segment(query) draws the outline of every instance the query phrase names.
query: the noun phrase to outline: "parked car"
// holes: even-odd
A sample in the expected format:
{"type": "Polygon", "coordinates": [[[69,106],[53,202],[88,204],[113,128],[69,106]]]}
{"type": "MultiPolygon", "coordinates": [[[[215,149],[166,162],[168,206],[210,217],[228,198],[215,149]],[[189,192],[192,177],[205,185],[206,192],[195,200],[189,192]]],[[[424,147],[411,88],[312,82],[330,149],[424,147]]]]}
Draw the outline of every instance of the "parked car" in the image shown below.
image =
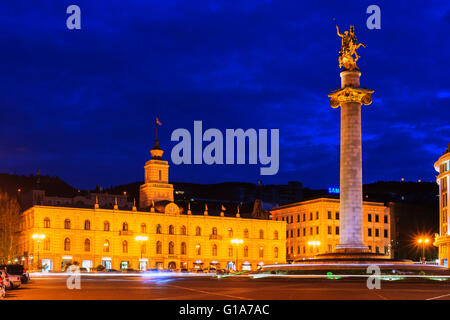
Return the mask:
{"type": "Polygon", "coordinates": [[[121,271],[114,269],[106,269],[105,272],[110,273],[121,273],[121,271]]]}
{"type": "Polygon", "coordinates": [[[6,295],[6,289],[2,276],[0,276],[0,300],[4,299],[6,295]]]}
{"type": "Polygon", "coordinates": [[[12,275],[8,274],[5,270],[0,270],[2,277],[5,282],[5,285],[6,289],[12,289],[20,287],[21,283],[21,281],[20,276],[16,275],[12,275]]]}
{"type": "Polygon", "coordinates": [[[180,272],[183,273],[188,273],[189,272],[188,269],[184,268],[180,269],[180,272]]]}
{"type": "Polygon", "coordinates": [[[30,279],[29,274],[23,265],[17,264],[11,264],[7,265],[0,265],[0,269],[3,270],[5,270],[7,274],[12,275],[16,275],[20,276],[21,280],[21,283],[27,283],[30,279]]]}
{"type": "Polygon", "coordinates": [[[123,269],[122,272],[129,273],[135,273],[139,272],[139,271],[132,268],[125,268],[127,269],[123,269]]]}

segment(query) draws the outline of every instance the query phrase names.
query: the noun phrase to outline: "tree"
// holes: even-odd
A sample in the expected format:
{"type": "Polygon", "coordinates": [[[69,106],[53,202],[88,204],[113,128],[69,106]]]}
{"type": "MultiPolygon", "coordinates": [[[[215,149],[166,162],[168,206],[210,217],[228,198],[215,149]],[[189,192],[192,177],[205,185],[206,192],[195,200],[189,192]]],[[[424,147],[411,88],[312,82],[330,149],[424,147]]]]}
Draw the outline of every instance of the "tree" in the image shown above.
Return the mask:
{"type": "Polygon", "coordinates": [[[6,192],[0,191],[0,263],[6,263],[16,258],[18,249],[18,242],[20,230],[20,206],[16,198],[10,197],[6,192]]]}

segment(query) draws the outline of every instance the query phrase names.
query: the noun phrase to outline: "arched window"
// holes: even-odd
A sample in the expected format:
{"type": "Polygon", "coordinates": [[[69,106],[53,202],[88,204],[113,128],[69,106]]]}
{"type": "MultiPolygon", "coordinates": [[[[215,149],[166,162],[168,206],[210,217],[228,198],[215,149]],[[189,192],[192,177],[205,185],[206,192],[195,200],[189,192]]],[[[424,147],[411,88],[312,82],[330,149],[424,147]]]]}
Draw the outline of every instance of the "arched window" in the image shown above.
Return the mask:
{"type": "Polygon", "coordinates": [[[264,250],[263,247],[260,247],[259,250],[259,257],[262,258],[263,258],[264,254],[264,250]]]}
{"type": "Polygon", "coordinates": [[[146,254],[146,244],[142,244],[141,249],[141,254],[146,254]]]}
{"type": "Polygon", "coordinates": [[[84,229],[86,230],[90,230],[91,227],[90,220],[85,220],[84,225],[84,229]]]}
{"type": "Polygon", "coordinates": [[[90,250],[90,241],[89,239],[85,239],[84,246],[84,251],[89,252],[90,250]]]}
{"type": "Polygon", "coordinates": [[[186,235],[186,227],[183,225],[181,228],[181,235],[186,235]]]}
{"type": "Polygon", "coordinates": [[[279,236],[278,231],[274,231],[274,240],[278,240],[279,236]]]}
{"type": "Polygon", "coordinates": [[[249,233],[248,229],[244,229],[244,238],[248,238],[249,237],[249,233]]]}
{"type": "Polygon", "coordinates": [[[161,226],[159,223],[156,227],[156,232],[157,234],[161,234],[161,226]]]}
{"type": "Polygon", "coordinates": [[[181,244],[181,254],[184,255],[186,254],[186,244],[187,243],[183,242],[181,244]]]}
{"type": "Polygon", "coordinates": [[[141,233],[146,233],[147,231],[146,225],[147,224],[143,223],[141,225],[141,233]]]}
{"type": "Polygon", "coordinates": [[[47,216],[44,220],[44,228],[50,228],[50,220],[47,216]]]}
{"type": "Polygon", "coordinates": [[[128,226],[127,222],[124,222],[122,227],[122,231],[128,231],[128,226]]]}
{"type": "Polygon", "coordinates": [[[173,225],[169,225],[169,234],[174,234],[175,233],[174,230],[175,230],[173,225]]]}
{"type": "Polygon", "coordinates": [[[248,246],[244,246],[244,257],[248,257],[248,246]]]}
{"type": "Polygon", "coordinates": [[[228,237],[233,237],[233,229],[232,228],[228,228],[228,237]]]}
{"type": "Polygon", "coordinates": [[[44,241],[44,250],[50,250],[50,239],[48,238],[47,237],[44,241]]]}
{"type": "Polygon", "coordinates": [[[65,219],[64,224],[64,228],[67,229],[71,229],[71,223],[70,219],[65,219]]]}
{"type": "Polygon", "coordinates": [[[196,247],[196,253],[197,255],[201,255],[201,248],[200,244],[197,244],[196,247]]]}
{"type": "Polygon", "coordinates": [[[169,242],[169,255],[173,255],[174,253],[174,244],[171,240],[171,242],[169,242]]]}
{"type": "Polygon", "coordinates": [[[274,250],[274,257],[277,258],[278,258],[278,247],[275,247],[274,250]]]}
{"type": "Polygon", "coordinates": [[[217,229],[218,228],[214,227],[212,229],[212,235],[217,235],[217,229]]]}
{"type": "Polygon", "coordinates": [[[217,245],[215,244],[213,244],[212,249],[212,254],[213,256],[217,256],[217,245]]]}
{"type": "Polygon", "coordinates": [[[264,231],[261,229],[259,232],[259,237],[260,239],[264,239],[264,231]]]}
{"type": "Polygon", "coordinates": [[[65,238],[64,243],[64,251],[70,251],[70,244],[71,246],[70,240],[69,238],[65,238]]]}
{"type": "Polygon", "coordinates": [[[159,181],[163,180],[162,179],[162,173],[160,169],[159,171],[159,181]]]}
{"type": "Polygon", "coordinates": [[[109,240],[105,240],[103,250],[105,252],[109,252],[110,250],[110,244],[109,240]]]}
{"type": "Polygon", "coordinates": [[[157,241],[156,246],[156,254],[162,254],[162,243],[159,241],[157,241]]]}
{"type": "Polygon", "coordinates": [[[196,236],[201,236],[201,228],[197,226],[196,229],[196,236]]]}
{"type": "Polygon", "coordinates": [[[228,253],[229,257],[232,257],[233,255],[233,248],[231,247],[228,248],[228,253]]]}
{"type": "Polygon", "coordinates": [[[104,231],[110,231],[110,223],[107,221],[105,221],[104,224],[104,231]]]}
{"type": "Polygon", "coordinates": [[[128,253],[128,243],[125,239],[122,243],[123,254],[124,253],[128,253]]]}

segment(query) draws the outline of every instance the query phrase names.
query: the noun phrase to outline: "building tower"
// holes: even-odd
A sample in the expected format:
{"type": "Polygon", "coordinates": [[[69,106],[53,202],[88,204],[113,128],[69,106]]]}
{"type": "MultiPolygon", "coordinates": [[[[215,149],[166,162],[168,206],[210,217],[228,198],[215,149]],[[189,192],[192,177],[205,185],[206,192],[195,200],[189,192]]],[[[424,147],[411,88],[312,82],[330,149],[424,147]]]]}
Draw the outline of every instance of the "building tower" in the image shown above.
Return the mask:
{"type": "Polygon", "coordinates": [[[160,147],[158,139],[156,137],[154,148],[150,151],[151,155],[151,159],[145,163],[145,183],[140,186],[140,209],[151,207],[152,201],[155,202],[164,200],[173,201],[174,199],[174,194],[173,185],[168,183],[169,177],[169,166],[168,161],[161,160],[164,152],[160,147]]]}
{"type": "Polygon", "coordinates": [[[447,148],[443,154],[433,166],[438,173],[436,180],[439,185],[440,206],[439,204],[440,212],[440,232],[436,237],[434,245],[439,247],[439,263],[448,267],[448,262],[450,259],[450,222],[448,213],[449,209],[448,205],[449,199],[449,191],[448,187],[450,182],[450,142],[447,148]]]}
{"type": "Polygon", "coordinates": [[[340,74],[341,80],[341,88],[329,94],[331,108],[341,107],[341,129],[340,152],[340,242],[334,251],[340,253],[360,253],[367,252],[368,248],[363,244],[363,219],[362,196],[362,159],[361,136],[361,106],[371,104],[373,90],[360,88],[360,79],[361,73],[356,64],[359,57],[356,53],[356,49],[363,44],[357,42],[353,25],[349,30],[340,35],[338,27],[337,32],[342,39],[342,45],[339,55],[339,66],[344,68],[340,74]]]}

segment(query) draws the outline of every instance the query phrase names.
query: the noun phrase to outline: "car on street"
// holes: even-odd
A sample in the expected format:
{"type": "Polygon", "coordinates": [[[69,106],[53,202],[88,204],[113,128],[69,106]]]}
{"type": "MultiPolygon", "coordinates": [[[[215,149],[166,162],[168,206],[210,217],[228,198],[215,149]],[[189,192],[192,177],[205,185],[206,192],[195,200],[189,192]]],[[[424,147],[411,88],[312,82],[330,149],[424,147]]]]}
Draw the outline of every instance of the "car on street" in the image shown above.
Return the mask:
{"type": "Polygon", "coordinates": [[[107,269],[103,272],[110,273],[121,273],[121,271],[114,269],[107,269]]]}
{"type": "Polygon", "coordinates": [[[30,279],[29,273],[27,271],[24,267],[23,265],[17,264],[9,264],[7,265],[0,265],[0,270],[5,270],[7,274],[12,275],[16,275],[20,276],[21,282],[22,284],[27,283],[30,279]]]}
{"type": "Polygon", "coordinates": [[[5,282],[5,285],[6,289],[12,289],[20,287],[21,283],[21,281],[20,276],[16,275],[12,275],[8,274],[5,270],[0,270],[2,277],[2,278],[5,282]]]}
{"type": "Polygon", "coordinates": [[[0,276],[0,300],[4,299],[6,295],[6,289],[2,276],[0,276]]]}

